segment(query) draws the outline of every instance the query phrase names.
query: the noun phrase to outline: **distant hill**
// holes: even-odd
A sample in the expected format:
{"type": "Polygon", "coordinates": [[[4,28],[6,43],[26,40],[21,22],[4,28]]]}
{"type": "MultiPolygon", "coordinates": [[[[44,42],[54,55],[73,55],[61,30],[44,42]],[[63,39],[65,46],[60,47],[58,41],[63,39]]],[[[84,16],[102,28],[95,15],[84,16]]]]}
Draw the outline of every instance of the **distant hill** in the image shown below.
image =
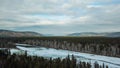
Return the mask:
{"type": "Polygon", "coordinates": [[[68,36],[77,36],[86,37],[90,36],[88,37],[94,36],[98,36],[111,37],[120,37],[120,32],[116,32],[106,33],[108,32],[101,33],[89,32],[84,32],[80,33],[74,33],[66,35],[68,36]]]}
{"type": "Polygon", "coordinates": [[[21,32],[8,30],[0,30],[0,37],[38,37],[43,35],[35,32],[24,31],[26,32],[21,32]]]}

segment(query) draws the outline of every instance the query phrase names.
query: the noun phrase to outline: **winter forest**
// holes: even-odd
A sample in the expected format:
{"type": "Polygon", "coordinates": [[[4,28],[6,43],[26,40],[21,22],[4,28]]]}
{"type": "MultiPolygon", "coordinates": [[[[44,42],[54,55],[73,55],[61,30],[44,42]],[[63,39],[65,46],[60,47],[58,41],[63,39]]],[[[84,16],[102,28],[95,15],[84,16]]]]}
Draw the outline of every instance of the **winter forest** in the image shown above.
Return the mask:
{"type": "MultiPolygon", "coordinates": [[[[40,47],[53,48],[59,50],[59,49],[73,51],[82,53],[86,53],[98,55],[109,56],[113,57],[120,58],[120,38],[116,38],[98,37],[21,37],[23,38],[15,37],[7,37],[5,38],[0,38],[0,68],[109,68],[109,67],[109,65],[105,64],[104,63],[100,64],[96,61],[92,64],[91,62],[81,61],[77,61],[76,57],[73,56],[75,55],[69,55],[64,58],[61,59],[60,57],[56,58],[51,58],[53,57],[47,58],[46,58],[42,56],[40,57],[35,55],[33,56],[28,55],[28,52],[26,51],[25,50],[24,54],[15,54],[14,52],[12,55],[10,49],[15,48],[13,49],[18,49],[16,44],[20,43],[21,44],[28,44],[32,46],[23,46],[27,48],[36,47],[40,47]]],[[[119,64],[115,64],[118,65],[119,67],[119,64]]],[[[110,67],[110,68],[114,68],[112,67],[110,67]]]]}
{"type": "Polygon", "coordinates": [[[39,37],[23,38],[18,38],[12,37],[14,38],[0,38],[1,44],[0,42],[0,47],[3,48],[15,48],[15,43],[28,44],[35,46],[41,46],[50,48],[61,49],[74,51],[86,53],[90,53],[95,54],[107,56],[118,57],[120,58],[120,38],[115,38],[99,37],[39,37]]]}

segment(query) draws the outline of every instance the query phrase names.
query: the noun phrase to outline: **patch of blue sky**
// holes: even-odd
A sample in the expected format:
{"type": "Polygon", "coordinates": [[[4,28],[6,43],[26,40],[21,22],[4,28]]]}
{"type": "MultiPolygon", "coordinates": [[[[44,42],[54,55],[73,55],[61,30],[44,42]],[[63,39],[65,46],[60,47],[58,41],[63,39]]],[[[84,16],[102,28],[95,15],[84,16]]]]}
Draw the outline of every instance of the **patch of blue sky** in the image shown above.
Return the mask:
{"type": "Polygon", "coordinates": [[[112,3],[115,4],[120,4],[120,0],[112,0],[112,3]]]}
{"type": "Polygon", "coordinates": [[[89,4],[92,5],[96,5],[94,6],[99,5],[106,5],[106,3],[102,2],[93,2],[89,4]]]}
{"type": "Polygon", "coordinates": [[[109,0],[111,1],[105,2],[101,1],[103,2],[95,1],[97,2],[93,2],[89,5],[105,5],[116,4],[120,4],[120,0],[109,0]]]}

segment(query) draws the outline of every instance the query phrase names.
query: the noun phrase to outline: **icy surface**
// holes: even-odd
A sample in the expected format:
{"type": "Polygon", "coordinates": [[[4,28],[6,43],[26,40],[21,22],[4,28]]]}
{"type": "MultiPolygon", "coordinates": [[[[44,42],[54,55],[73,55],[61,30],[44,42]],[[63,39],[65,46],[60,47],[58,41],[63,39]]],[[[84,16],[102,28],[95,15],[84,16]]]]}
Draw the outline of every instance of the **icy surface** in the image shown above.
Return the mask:
{"type": "Polygon", "coordinates": [[[11,49],[10,48],[11,54],[15,54],[13,53],[18,54],[20,55],[25,54],[25,51],[16,49],[11,49]]]}
{"type": "MultiPolygon", "coordinates": [[[[77,61],[80,61],[91,62],[91,64],[92,64],[97,61],[99,64],[103,64],[104,62],[104,64],[109,66],[109,68],[120,68],[120,58],[113,57],[103,56],[91,54],[76,52],[72,51],[64,50],[59,49],[59,50],[51,48],[39,47],[27,47],[17,46],[17,48],[21,49],[19,50],[27,51],[27,54],[33,56],[39,56],[46,57],[50,58],[48,57],[56,58],[61,57],[59,58],[64,58],[69,55],[74,55],[77,59],[77,61]]],[[[16,50],[11,50],[11,52],[19,52],[16,50]]]]}

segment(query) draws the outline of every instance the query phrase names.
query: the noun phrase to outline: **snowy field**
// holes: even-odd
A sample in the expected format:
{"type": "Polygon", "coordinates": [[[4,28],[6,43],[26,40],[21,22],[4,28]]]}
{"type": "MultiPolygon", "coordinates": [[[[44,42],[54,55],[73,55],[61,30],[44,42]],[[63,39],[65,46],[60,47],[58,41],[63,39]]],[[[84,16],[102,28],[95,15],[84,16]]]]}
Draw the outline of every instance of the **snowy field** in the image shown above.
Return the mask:
{"type": "Polygon", "coordinates": [[[99,64],[103,64],[104,62],[104,64],[109,66],[109,68],[120,68],[120,58],[113,57],[103,56],[91,54],[76,52],[72,51],[64,50],[59,49],[59,50],[51,48],[39,47],[29,47],[17,46],[18,49],[21,49],[19,50],[15,49],[11,49],[11,52],[14,53],[23,53],[23,51],[27,51],[27,54],[33,56],[40,56],[50,58],[48,57],[56,58],[61,57],[59,58],[64,58],[69,55],[74,55],[77,59],[78,63],[80,61],[91,62],[91,64],[92,64],[97,61],[99,64]]]}

